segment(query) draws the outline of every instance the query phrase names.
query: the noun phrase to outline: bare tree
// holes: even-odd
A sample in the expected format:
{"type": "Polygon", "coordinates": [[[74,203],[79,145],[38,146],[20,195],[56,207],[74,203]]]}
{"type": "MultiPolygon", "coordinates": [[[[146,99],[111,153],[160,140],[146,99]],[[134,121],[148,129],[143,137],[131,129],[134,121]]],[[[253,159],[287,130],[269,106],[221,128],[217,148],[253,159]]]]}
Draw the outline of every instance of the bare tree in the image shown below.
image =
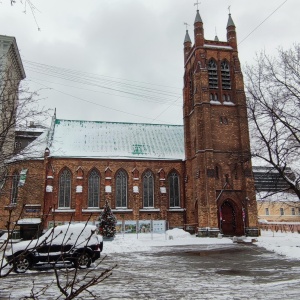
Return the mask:
{"type": "MultiPolygon", "coordinates": [[[[12,64],[7,65],[3,65],[1,70],[1,56],[0,59],[0,166],[3,166],[7,160],[11,158],[14,154],[15,131],[18,129],[25,128],[29,122],[44,123],[49,117],[49,110],[41,106],[38,91],[32,92],[27,88],[25,84],[19,86],[19,79],[14,74],[14,68],[12,64]]],[[[30,146],[24,154],[22,155],[30,157],[30,146]]]]}
{"type": "Polygon", "coordinates": [[[40,11],[39,10],[37,6],[35,4],[36,1],[28,0],[5,0],[1,2],[0,3],[1,6],[2,2],[9,2],[11,6],[21,5],[24,14],[25,13],[26,14],[28,10],[31,13],[36,24],[38,30],[40,31],[40,28],[37,19],[36,13],[40,11]]]}
{"type": "Polygon", "coordinates": [[[248,115],[250,126],[252,146],[252,155],[257,158],[263,161],[274,169],[287,184],[282,186],[282,191],[293,190],[300,199],[300,166],[299,162],[300,146],[300,45],[296,44],[291,49],[285,50],[280,47],[276,57],[272,57],[263,52],[258,55],[254,66],[247,66],[245,72],[245,83],[247,93],[248,115]]]}

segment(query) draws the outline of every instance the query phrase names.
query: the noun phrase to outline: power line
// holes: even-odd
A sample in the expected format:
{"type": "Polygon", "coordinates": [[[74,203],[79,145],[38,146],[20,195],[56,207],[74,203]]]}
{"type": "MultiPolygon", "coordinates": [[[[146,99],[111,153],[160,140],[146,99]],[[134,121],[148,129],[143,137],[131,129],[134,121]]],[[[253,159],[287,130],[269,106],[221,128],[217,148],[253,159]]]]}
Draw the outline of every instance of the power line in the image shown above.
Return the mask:
{"type": "Polygon", "coordinates": [[[268,16],[257,26],[243,39],[242,40],[238,45],[239,45],[244,41],[255,31],[264,23],[277,11],[289,0],[286,0],[280,5],[268,16]]]}
{"type": "Polygon", "coordinates": [[[117,80],[122,80],[126,81],[131,82],[141,83],[154,86],[158,86],[165,87],[173,89],[181,89],[181,88],[163,85],[146,82],[133,80],[115,77],[110,76],[106,75],[102,75],[94,73],[84,72],[86,71],[81,71],[73,69],[64,68],[58,67],[51,65],[44,64],[27,60],[24,59],[23,62],[30,64],[38,65],[44,68],[46,67],[49,68],[54,68],[59,69],[65,72],[74,72],[81,73],[83,74],[109,78],[117,80]]]}
{"type": "MultiPolygon", "coordinates": [[[[73,86],[55,82],[53,82],[46,80],[38,78],[33,78],[26,81],[30,81],[40,84],[39,81],[43,81],[45,82],[63,86],[70,87],[77,89],[84,90],[92,92],[98,93],[100,92],[98,91],[89,89],[76,86],[73,86]]],[[[173,101],[168,101],[161,103],[161,101],[150,100],[150,99],[145,100],[141,98],[135,98],[126,96],[103,92],[101,91],[100,93],[119,97],[141,101],[146,101],[156,103],[164,104],[168,104],[171,102],[173,103],[173,101]]],[[[181,105],[176,105],[175,103],[172,105],[179,106],[181,105]]],[[[52,88],[50,87],[49,87],[50,89],[52,88]]]]}
{"type": "MultiPolygon", "coordinates": [[[[35,82],[45,87],[58,92],[65,95],[72,97],[81,101],[85,102],[98,106],[111,110],[119,112],[130,115],[137,117],[143,118],[144,119],[153,120],[153,118],[151,118],[144,116],[127,112],[122,110],[113,108],[88,100],[85,99],[68,93],[62,91],[55,88],[48,87],[48,86],[41,83],[35,82]]],[[[161,120],[160,120],[158,121],[163,121],[161,120]]]]}

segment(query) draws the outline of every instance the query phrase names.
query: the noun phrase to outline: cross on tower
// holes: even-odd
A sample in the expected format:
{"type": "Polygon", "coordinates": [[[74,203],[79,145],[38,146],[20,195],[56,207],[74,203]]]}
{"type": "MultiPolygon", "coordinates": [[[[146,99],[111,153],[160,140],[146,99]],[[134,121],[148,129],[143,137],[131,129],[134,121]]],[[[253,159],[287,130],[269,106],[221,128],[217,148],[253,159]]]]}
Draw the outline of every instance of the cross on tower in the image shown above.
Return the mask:
{"type": "Polygon", "coordinates": [[[202,2],[199,3],[199,0],[197,0],[197,3],[194,3],[194,6],[197,5],[197,10],[199,10],[199,6],[201,3],[202,2]]]}
{"type": "Polygon", "coordinates": [[[188,30],[188,26],[191,26],[187,23],[184,23],[185,27],[186,25],[186,30],[188,30]]]}

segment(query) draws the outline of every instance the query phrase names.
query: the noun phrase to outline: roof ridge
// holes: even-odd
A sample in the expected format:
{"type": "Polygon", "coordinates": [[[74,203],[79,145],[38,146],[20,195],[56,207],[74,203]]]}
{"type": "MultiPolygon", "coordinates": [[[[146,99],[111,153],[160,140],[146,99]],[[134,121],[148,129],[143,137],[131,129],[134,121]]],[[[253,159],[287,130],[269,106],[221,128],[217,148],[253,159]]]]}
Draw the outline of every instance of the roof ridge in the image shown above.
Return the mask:
{"type": "Polygon", "coordinates": [[[162,124],[144,123],[124,122],[119,122],[105,121],[87,120],[78,120],[60,119],[56,119],[55,122],[57,124],[62,121],[73,122],[79,122],[90,123],[113,124],[123,124],[138,125],[142,125],[159,126],[166,126],[183,127],[183,125],[175,124],[162,124]]]}

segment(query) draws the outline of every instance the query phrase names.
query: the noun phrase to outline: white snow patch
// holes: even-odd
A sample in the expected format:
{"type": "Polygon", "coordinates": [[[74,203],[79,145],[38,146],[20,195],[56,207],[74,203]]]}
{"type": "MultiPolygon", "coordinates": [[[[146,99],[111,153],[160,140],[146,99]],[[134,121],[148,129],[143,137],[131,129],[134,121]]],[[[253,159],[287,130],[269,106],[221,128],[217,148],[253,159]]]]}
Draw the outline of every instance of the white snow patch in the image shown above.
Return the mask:
{"type": "Polygon", "coordinates": [[[290,258],[296,259],[300,259],[300,233],[292,233],[288,232],[286,233],[266,231],[261,231],[261,235],[258,239],[257,245],[275,253],[286,256],[290,258]]]}

